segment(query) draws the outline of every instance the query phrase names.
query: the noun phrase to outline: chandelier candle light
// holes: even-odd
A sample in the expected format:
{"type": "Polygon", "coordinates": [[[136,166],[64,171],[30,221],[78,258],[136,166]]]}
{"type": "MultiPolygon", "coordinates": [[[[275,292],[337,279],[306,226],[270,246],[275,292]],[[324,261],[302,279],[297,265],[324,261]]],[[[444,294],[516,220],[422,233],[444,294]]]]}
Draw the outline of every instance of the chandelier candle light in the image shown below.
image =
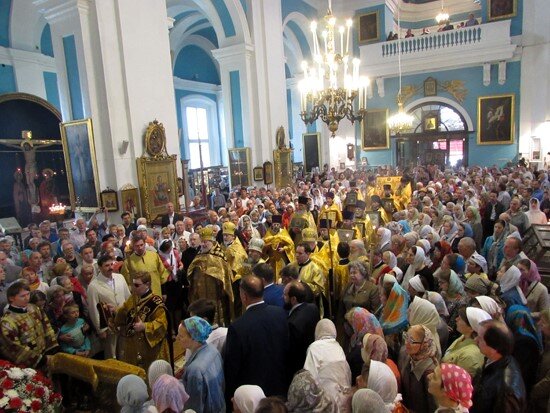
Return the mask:
{"type": "Polygon", "coordinates": [[[345,27],[341,25],[336,32],[336,18],[332,15],[331,0],[325,18],[326,26],[320,33],[324,47],[321,51],[316,20],[310,24],[313,40],[313,61],[310,65],[305,60],[302,64],[304,77],[299,84],[299,88],[301,95],[301,119],[307,124],[311,124],[319,118],[327,124],[333,138],[341,120],[345,117],[352,122],[362,119],[367,105],[367,89],[369,81],[367,77],[359,76],[360,60],[350,55],[350,32],[352,25],[352,19],[346,20],[345,27]],[[354,101],[358,97],[358,110],[354,113],[354,101]],[[339,43],[337,38],[339,33],[339,43]]]}
{"type": "Polygon", "coordinates": [[[437,16],[435,18],[438,24],[440,24],[444,23],[448,21],[450,16],[449,15],[445,10],[444,7],[444,0],[441,0],[441,10],[437,16]]]}

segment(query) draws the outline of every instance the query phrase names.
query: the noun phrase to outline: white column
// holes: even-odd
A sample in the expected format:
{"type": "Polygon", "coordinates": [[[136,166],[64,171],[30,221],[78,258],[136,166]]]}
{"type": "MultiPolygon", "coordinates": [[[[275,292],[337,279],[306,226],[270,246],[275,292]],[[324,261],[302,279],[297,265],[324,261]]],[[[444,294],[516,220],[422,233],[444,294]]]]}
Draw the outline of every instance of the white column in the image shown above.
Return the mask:
{"type": "Polygon", "coordinates": [[[286,82],[287,89],[290,89],[291,93],[291,107],[288,109],[292,118],[292,131],[294,151],[294,158],[295,162],[302,162],[303,160],[302,145],[303,147],[302,135],[308,131],[306,125],[299,116],[300,110],[300,92],[298,88],[298,79],[294,78],[289,78],[286,82]]]}
{"type": "Polygon", "coordinates": [[[165,0],[126,0],[93,2],[89,0],[35,0],[34,4],[43,12],[51,27],[59,82],[61,86],[61,105],[64,119],[68,118],[70,107],[63,43],[63,37],[74,34],[76,46],[84,115],[93,119],[100,185],[102,190],[108,186],[118,189],[126,183],[138,184],[135,158],[143,155],[144,134],[149,122],[155,119],[163,123],[166,130],[168,153],[180,155],[168,33],[169,25],[165,0]],[[128,150],[121,154],[118,147],[123,140],[131,141],[128,150]]]}
{"type": "Polygon", "coordinates": [[[278,127],[283,126],[288,136],[288,117],[286,91],[285,66],[285,57],[284,52],[281,2],[270,0],[255,0],[250,2],[252,22],[252,36],[255,48],[255,60],[257,84],[257,97],[259,129],[255,135],[254,150],[256,157],[256,165],[272,158],[272,151],[275,147],[275,134],[278,127]]]}

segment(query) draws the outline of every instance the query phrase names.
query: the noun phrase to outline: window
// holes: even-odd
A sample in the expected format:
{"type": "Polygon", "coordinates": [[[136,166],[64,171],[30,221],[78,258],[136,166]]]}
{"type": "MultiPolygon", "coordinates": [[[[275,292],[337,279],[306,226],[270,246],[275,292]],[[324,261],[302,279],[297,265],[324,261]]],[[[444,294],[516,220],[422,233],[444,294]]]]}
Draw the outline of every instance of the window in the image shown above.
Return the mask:
{"type": "Polygon", "coordinates": [[[201,168],[201,157],[202,159],[202,167],[210,167],[210,161],[209,138],[207,108],[188,106],[186,109],[187,131],[188,135],[189,151],[189,159],[190,157],[189,169],[201,168]]]}

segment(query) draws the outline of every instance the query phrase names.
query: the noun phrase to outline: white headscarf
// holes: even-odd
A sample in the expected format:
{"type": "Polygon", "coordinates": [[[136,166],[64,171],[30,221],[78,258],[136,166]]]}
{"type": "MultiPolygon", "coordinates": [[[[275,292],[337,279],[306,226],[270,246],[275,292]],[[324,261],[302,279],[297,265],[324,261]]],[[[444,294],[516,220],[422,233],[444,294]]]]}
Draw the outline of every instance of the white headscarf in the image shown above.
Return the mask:
{"type": "Polygon", "coordinates": [[[237,406],[242,413],[254,413],[260,401],[266,397],[263,391],[259,386],[255,385],[242,385],[237,388],[234,394],[234,401],[237,406]]]}
{"type": "Polygon", "coordinates": [[[383,254],[383,260],[391,269],[395,268],[397,265],[397,259],[395,255],[392,251],[385,251],[383,254]],[[385,257],[390,257],[386,259],[385,258],[384,260],[385,257]]]}
{"type": "Polygon", "coordinates": [[[548,220],[545,213],[540,210],[540,201],[536,198],[531,198],[529,204],[529,209],[526,214],[531,224],[538,224],[543,225],[547,224],[548,220]],[[535,201],[535,205],[531,204],[535,201]]]}
{"type": "Polygon", "coordinates": [[[379,249],[383,249],[385,246],[390,244],[391,242],[391,238],[392,234],[390,230],[384,227],[380,227],[377,231],[377,234],[380,238],[379,245],[379,249]]]}
{"type": "Polygon", "coordinates": [[[437,328],[440,322],[440,316],[434,304],[425,299],[416,296],[408,308],[408,317],[410,326],[419,325],[423,325],[430,330],[434,338],[434,342],[436,346],[439,357],[441,354],[441,349],[439,336],[437,330],[437,328]]]}
{"type": "Polygon", "coordinates": [[[479,327],[480,323],[486,320],[492,319],[491,315],[484,310],[479,308],[471,307],[466,308],[466,313],[468,320],[468,322],[474,331],[477,333],[479,332],[479,327]]]}
{"type": "Polygon", "coordinates": [[[421,267],[425,265],[425,261],[426,257],[423,248],[416,246],[416,252],[414,260],[412,264],[410,264],[405,273],[402,283],[402,287],[406,290],[408,286],[410,279],[416,274],[417,270],[421,267]]]}
{"type": "Polygon", "coordinates": [[[369,389],[360,389],[353,395],[352,402],[352,413],[388,413],[389,411],[384,402],[382,398],[375,392],[369,389]]]}
{"type": "Polygon", "coordinates": [[[523,293],[520,287],[519,288],[519,284],[521,277],[521,273],[519,269],[513,264],[504,274],[499,281],[500,288],[502,293],[505,293],[511,289],[516,288],[524,305],[527,302],[523,293]]]}
{"type": "Polygon", "coordinates": [[[491,315],[501,314],[501,308],[496,301],[492,298],[488,296],[483,295],[481,296],[474,297],[484,311],[491,315]]]}
{"type": "MultiPolygon", "coordinates": [[[[379,361],[371,360],[370,362],[368,379],[367,384],[367,388],[372,390],[379,394],[387,407],[393,410],[395,401],[398,396],[398,387],[396,378],[389,366],[379,361]]],[[[400,401],[400,394],[399,399],[400,401]]]]}
{"type": "Polygon", "coordinates": [[[420,293],[424,293],[427,291],[422,283],[420,275],[417,274],[412,278],[409,281],[409,286],[413,288],[416,292],[420,293]]]}
{"type": "Polygon", "coordinates": [[[156,381],[161,375],[166,374],[173,376],[173,371],[171,365],[167,361],[162,359],[158,359],[153,362],[149,367],[147,375],[148,377],[149,387],[152,389],[156,381]]]}
{"type": "Polygon", "coordinates": [[[116,394],[118,403],[121,407],[121,413],[141,413],[146,411],[148,407],[144,405],[149,397],[147,386],[140,376],[130,374],[125,376],[118,382],[116,394]]]}
{"type": "Polygon", "coordinates": [[[315,330],[315,340],[328,339],[335,339],[337,335],[336,327],[333,322],[329,319],[325,318],[318,321],[315,330]]]}

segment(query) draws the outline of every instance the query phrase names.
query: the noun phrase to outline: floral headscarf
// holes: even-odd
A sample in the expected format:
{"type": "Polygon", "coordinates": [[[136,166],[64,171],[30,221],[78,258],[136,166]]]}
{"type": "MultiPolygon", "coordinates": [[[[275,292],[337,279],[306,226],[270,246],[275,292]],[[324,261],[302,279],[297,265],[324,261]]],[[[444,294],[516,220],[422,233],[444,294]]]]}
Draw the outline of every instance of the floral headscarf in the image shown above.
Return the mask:
{"type": "Polygon", "coordinates": [[[432,359],[435,358],[437,352],[436,343],[433,335],[431,331],[425,325],[421,325],[424,331],[424,338],[421,344],[419,351],[415,354],[410,356],[412,362],[416,362],[428,359],[432,359]]]}
{"type": "Polygon", "coordinates": [[[353,334],[350,340],[350,348],[353,348],[357,345],[361,345],[364,335],[368,333],[377,334],[383,337],[384,334],[381,326],[378,320],[374,315],[364,308],[360,307],[354,307],[345,316],[347,322],[349,323],[353,330],[353,334]]]}
{"type": "Polygon", "coordinates": [[[188,318],[183,321],[185,327],[188,332],[193,340],[198,342],[204,344],[209,336],[212,330],[211,325],[207,321],[202,318],[197,316],[192,317],[188,318]]]}
{"type": "Polygon", "coordinates": [[[408,323],[407,316],[407,310],[409,303],[409,294],[396,282],[395,282],[385,305],[384,306],[380,319],[380,323],[382,327],[384,334],[388,335],[398,333],[405,329],[408,323]]]}
{"type": "Polygon", "coordinates": [[[529,286],[531,283],[536,281],[539,282],[541,281],[541,277],[539,273],[537,265],[531,259],[530,261],[530,269],[526,277],[525,278],[522,274],[520,281],[520,287],[525,294],[529,292],[529,286]]]}
{"type": "Polygon", "coordinates": [[[505,321],[512,331],[514,335],[520,335],[529,338],[535,342],[540,352],[542,352],[543,348],[542,337],[531,315],[530,311],[527,307],[520,305],[512,305],[507,312],[505,321]]]}
{"type": "Polygon", "coordinates": [[[157,379],[152,389],[152,397],[159,412],[163,412],[168,409],[175,412],[179,412],[183,411],[184,405],[187,401],[189,397],[182,383],[174,377],[167,374],[163,374],[157,379]]]}
{"type": "Polygon", "coordinates": [[[287,406],[289,413],[335,413],[337,409],[336,405],[314,378],[310,372],[306,370],[300,370],[294,377],[288,391],[288,395],[287,406]]]}
{"type": "Polygon", "coordinates": [[[388,350],[387,345],[383,337],[376,334],[367,333],[363,338],[363,346],[361,350],[361,355],[364,362],[367,363],[372,360],[383,362],[387,361],[388,355],[388,350]]]}

